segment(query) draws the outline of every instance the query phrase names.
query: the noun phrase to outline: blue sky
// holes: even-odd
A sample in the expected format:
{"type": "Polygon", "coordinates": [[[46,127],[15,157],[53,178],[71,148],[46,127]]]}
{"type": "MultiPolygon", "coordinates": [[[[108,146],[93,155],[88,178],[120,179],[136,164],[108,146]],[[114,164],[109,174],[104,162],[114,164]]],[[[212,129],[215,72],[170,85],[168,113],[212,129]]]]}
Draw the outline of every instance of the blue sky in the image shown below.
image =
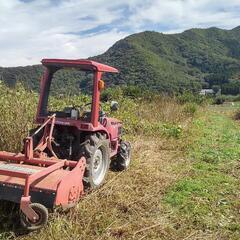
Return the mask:
{"type": "Polygon", "coordinates": [[[103,53],[117,41],[133,33],[149,30],[159,31],[165,33],[178,33],[190,28],[200,27],[203,28],[215,26],[226,29],[230,29],[240,25],[240,0],[147,0],[69,0],[0,0],[0,49],[1,55],[0,62],[0,66],[13,66],[37,64],[43,57],[68,58],[85,58],[103,53]]]}

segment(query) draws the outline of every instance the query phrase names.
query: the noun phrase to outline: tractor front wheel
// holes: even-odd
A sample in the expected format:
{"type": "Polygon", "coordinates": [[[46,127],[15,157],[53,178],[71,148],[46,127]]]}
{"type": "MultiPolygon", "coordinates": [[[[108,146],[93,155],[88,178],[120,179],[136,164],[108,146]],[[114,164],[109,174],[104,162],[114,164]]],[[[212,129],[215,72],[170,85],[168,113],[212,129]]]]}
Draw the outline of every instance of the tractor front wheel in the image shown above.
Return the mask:
{"type": "Polygon", "coordinates": [[[106,136],[99,133],[91,135],[90,135],[86,137],[86,143],[83,147],[83,152],[80,154],[86,157],[86,166],[83,180],[85,189],[95,189],[102,185],[109,169],[110,159],[109,146],[109,142],[106,138],[106,136]]]}
{"type": "Polygon", "coordinates": [[[41,228],[47,223],[48,219],[48,211],[46,207],[41,204],[37,203],[31,203],[30,206],[37,214],[39,218],[38,219],[37,221],[33,222],[29,219],[27,217],[23,212],[20,212],[20,220],[21,224],[26,230],[31,231],[37,230],[41,228]]]}
{"type": "Polygon", "coordinates": [[[118,153],[114,159],[112,160],[111,165],[110,167],[112,171],[121,171],[125,170],[129,167],[131,160],[131,147],[130,143],[125,141],[121,141],[121,143],[119,147],[118,153]]]}

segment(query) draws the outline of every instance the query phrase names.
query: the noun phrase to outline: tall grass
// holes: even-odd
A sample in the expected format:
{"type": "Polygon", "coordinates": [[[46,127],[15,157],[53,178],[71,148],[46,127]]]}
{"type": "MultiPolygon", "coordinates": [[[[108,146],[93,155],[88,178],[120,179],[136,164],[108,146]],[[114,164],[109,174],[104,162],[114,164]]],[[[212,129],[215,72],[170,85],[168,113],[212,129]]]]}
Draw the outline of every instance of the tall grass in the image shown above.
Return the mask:
{"type": "MultiPolygon", "coordinates": [[[[117,112],[110,114],[110,101],[103,103],[103,108],[108,114],[116,117],[123,121],[126,134],[139,134],[169,136],[178,137],[182,133],[182,128],[194,112],[189,111],[186,107],[187,105],[179,104],[177,99],[165,96],[159,96],[155,95],[149,98],[149,96],[133,99],[125,96],[121,93],[116,96],[116,98],[119,102],[120,108],[117,112]]],[[[22,141],[27,135],[29,130],[33,127],[33,123],[37,107],[38,96],[36,93],[26,91],[23,87],[19,85],[14,89],[10,89],[1,84],[0,85],[0,107],[1,111],[0,120],[0,149],[8,151],[19,151],[22,147],[22,141]]],[[[84,95],[82,96],[51,98],[50,107],[52,109],[60,110],[67,106],[78,106],[91,101],[89,96],[84,95]]]]}
{"type": "Polygon", "coordinates": [[[151,99],[147,99],[143,98],[139,99],[120,98],[120,108],[118,112],[113,114],[119,119],[123,120],[125,129],[128,134],[141,134],[153,136],[163,136],[178,137],[181,133],[188,122],[188,121],[193,115],[195,111],[189,112],[186,108],[187,104],[179,104],[177,98],[172,98],[168,96],[162,96],[154,95],[151,99]]]}
{"type": "Polygon", "coordinates": [[[22,141],[27,135],[29,130],[33,125],[34,114],[35,114],[37,103],[37,95],[34,93],[25,91],[22,86],[18,86],[14,89],[10,89],[1,84],[0,85],[0,112],[1,110],[0,119],[0,149],[8,151],[19,151],[22,145],[22,141]]]}

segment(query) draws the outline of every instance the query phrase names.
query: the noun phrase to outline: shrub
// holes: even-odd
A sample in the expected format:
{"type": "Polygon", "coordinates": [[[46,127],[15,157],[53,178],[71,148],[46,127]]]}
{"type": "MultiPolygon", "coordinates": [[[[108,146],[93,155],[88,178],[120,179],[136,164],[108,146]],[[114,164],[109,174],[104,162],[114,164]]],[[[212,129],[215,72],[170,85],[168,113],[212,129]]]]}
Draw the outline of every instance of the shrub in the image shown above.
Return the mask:
{"type": "Polygon", "coordinates": [[[234,114],[234,119],[236,120],[240,120],[240,110],[237,110],[234,114]]]}
{"type": "Polygon", "coordinates": [[[108,88],[104,90],[101,94],[101,101],[106,102],[112,100],[118,100],[122,98],[123,96],[123,92],[122,87],[121,89],[118,85],[118,87],[112,88],[108,88]]]}
{"type": "Polygon", "coordinates": [[[115,100],[119,100],[124,97],[127,97],[133,99],[138,99],[143,98],[147,100],[147,99],[151,99],[152,97],[156,95],[157,94],[153,91],[148,90],[144,88],[136,86],[131,86],[131,85],[129,86],[118,86],[105,89],[101,94],[101,101],[108,102],[106,101],[115,100]]]}
{"type": "Polygon", "coordinates": [[[225,100],[224,96],[218,96],[214,99],[213,104],[215,104],[220,105],[224,103],[225,101],[225,100]]]}
{"type": "Polygon", "coordinates": [[[194,114],[197,110],[197,104],[195,103],[186,103],[184,107],[184,112],[189,115],[191,116],[195,115],[194,114]]]}
{"type": "Polygon", "coordinates": [[[206,99],[206,97],[198,94],[198,93],[193,94],[192,92],[185,92],[182,94],[177,96],[177,99],[180,104],[192,103],[196,103],[196,104],[200,105],[204,103],[206,99]]]}
{"type": "Polygon", "coordinates": [[[238,96],[234,96],[233,101],[238,102],[236,101],[240,101],[240,95],[236,95],[238,96]]]}
{"type": "Polygon", "coordinates": [[[171,137],[178,138],[182,135],[183,129],[181,125],[177,125],[166,123],[167,124],[163,124],[163,132],[166,136],[171,137]]]}
{"type": "Polygon", "coordinates": [[[123,95],[127,97],[134,98],[140,98],[146,96],[145,91],[147,91],[143,88],[136,86],[125,86],[121,89],[123,89],[123,95]]]}

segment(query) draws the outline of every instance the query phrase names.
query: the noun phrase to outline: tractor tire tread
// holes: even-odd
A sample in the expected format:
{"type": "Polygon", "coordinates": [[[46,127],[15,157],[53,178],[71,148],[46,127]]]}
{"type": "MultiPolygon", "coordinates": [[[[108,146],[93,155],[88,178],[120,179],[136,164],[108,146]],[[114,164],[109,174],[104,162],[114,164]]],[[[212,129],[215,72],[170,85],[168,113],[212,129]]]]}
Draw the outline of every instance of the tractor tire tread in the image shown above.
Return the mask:
{"type": "MultiPolygon", "coordinates": [[[[86,165],[83,180],[85,190],[88,190],[97,188],[99,186],[95,186],[91,180],[90,173],[91,175],[91,163],[92,157],[97,146],[100,145],[105,146],[103,147],[107,148],[107,151],[109,151],[109,142],[106,138],[106,135],[103,135],[99,133],[97,133],[95,134],[86,136],[86,139],[84,140],[90,140],[85,142],[87,143],[83,145],[81,150],[81,154],[79,155],[84,155],[86,158],[86,165]]],[[[108,169],[110,164],[110,158],[108,153],[108,169]]]]}

